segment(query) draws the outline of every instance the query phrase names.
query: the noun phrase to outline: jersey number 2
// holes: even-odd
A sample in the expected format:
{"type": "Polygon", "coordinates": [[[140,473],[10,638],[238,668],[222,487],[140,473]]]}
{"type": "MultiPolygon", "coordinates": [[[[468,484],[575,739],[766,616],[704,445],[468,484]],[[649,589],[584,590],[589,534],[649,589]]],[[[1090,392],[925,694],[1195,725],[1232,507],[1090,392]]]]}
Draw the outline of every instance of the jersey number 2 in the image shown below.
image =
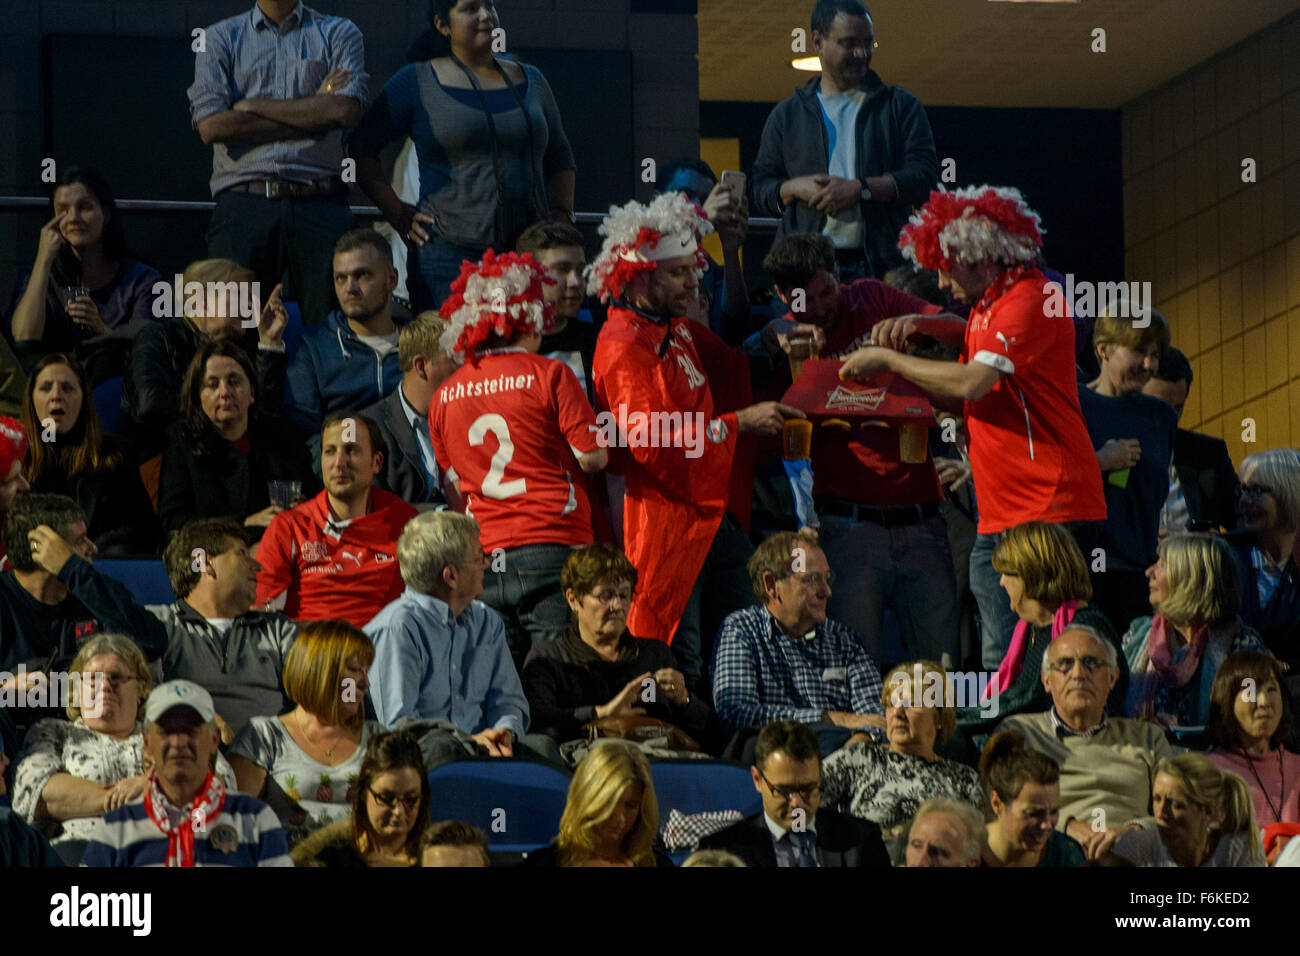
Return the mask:
{"type": "Polygon", "coordinates": [[[467,435],[470,446],[482,446],[486,433],[492,433],[498,440],[498,448],[491,460],[490,467],[482,482],[481,493],[486,497],[500,500],[526,493],[526,481],[522,478],[507,481],[503,480],[506,468],[514,455],[514,447],[506,420],[500,414],[483,414],[473,422],[467,435]]]}

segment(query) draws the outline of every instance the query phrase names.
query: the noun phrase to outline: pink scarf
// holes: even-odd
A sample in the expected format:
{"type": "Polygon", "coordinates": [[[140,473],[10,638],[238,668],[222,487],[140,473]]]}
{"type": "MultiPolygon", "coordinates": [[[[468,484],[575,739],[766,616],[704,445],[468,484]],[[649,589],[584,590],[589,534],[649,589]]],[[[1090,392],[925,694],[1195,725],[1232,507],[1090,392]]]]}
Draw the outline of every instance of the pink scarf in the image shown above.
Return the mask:
{"type": "Polygon", "coordinates": [[[219,816],[227,791],[219,779],[210,770],[202,788],[191,806],[180,823],[173,826],[164,806],[167,801],[155,776],[151,777],[145,795],[144,806],[150,818],[168,838],[166,867],[194,867],[194,832],[206,833],[209,824],[219,816]]]}
{"type": "Polygon", "coordinates": [[[1132,671],[1127,710],[1129,717],[1142,717],[1153,720],[1157,718],[1157,696],[1161,688],[1175,689],[1185,687],[1198,671],[1207,643],[1209,631],[1208,623],[1194,627],[1186,652],[1180,661],[1173,663],[1174,650],[1171,646],[1168,626],[1163,616],[1157,614],[1153,618],[1147,637],[1144,655],[1137,662],[1132,671]]]}
{"type": "MultiPolygon", "coordinates": [[[[1015,627],[1010,647],[998,669],[996,682],[985,689],[984,700],[1011,687],[1018,678],[1021,672],[1028,647],[1030,624],[1022,618],[1015,627]]],[[[1051,629],[1051,640],[1055,640],[1073,620],[1081,603],[1076,600],[1070,600],[1061,604],[1054,613],[1051,629]]]]}

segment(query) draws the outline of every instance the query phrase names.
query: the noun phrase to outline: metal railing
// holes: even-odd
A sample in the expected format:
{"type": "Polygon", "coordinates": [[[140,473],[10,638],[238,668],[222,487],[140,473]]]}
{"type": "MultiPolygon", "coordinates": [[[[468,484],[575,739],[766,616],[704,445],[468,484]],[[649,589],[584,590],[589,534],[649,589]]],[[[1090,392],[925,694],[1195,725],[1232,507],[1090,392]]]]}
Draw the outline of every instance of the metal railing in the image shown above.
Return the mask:
{"type": "MultiPolygon", "coordinates": [[[[216,207],[212,200],[200,201],[129,199],[116,199],[116,205],[121,212],[184,213],[210,212],[216,207]]],[[[0,210],[32,210],[48,208],[49,200],[45,197],[0,195],[0,210]]],[[[761,231],[774,231],[780,223],[779,219],[767,217],[751,217],[748,221],[750,229],[761,231]]],[[[382,218],[380,211],[375,205],[351,205],[350,210],[357,216],[382,218]]],[[[594,212],[578,212],[574,215],[579,224],[600,224],[607,214],[594,212]]]]}

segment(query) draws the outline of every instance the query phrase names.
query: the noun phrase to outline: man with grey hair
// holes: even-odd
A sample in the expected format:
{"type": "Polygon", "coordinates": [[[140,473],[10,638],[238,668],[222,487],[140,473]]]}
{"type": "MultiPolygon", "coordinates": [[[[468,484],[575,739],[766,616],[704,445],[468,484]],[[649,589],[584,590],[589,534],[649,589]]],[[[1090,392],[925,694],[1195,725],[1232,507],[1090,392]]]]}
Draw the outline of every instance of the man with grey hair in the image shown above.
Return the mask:
{"type": "Polygon", "coordinates": [[[906,866],[911,867],[979,867],[986,838],[986,828],[980,811],[970,804],[950,798],[936,797],[923,802],[914,815],[908,835],[906,851],[906,866]]]}
{"type": "MultiPolygon", "coordinates": [[[[376,718],[389,727],[402,718],[429,719],[446,722],[472,738],[477,750],[492,756],[514,756],[528,726],[529,708],[509,651],[502,618],[479,600],[487,561],[481,548],[479,524],[474,518],[446,510],[420,513],[408,522],[397,543],[397,561],[406,590],[363,628],[375,644],[375,656],[369,675],[376,718]]],[[[470,755],[463,742],[451,728],[433,748],[423,733],[422,747],[428,761],[435,763],[470,755]]]]}
{"type": "Polygon", "coordinates": [[[1090,859],[1104,855],[1123,833],[1139,825],[1135,822],[1151,815],[1152,788],[1158,763],[1173,752],[1160,727],[1147,722],[1106,716],[1106,700],[1120,674],[1115,646],[1090,627],[1071,624],[1054,640],[1043,659],[1042,678],[1053,705],[1046,713],[1014,715],[1003,722],[998,730],[1016,730],[1024,735],[1027,746],[1052,758],[1061,768],[1061,812],[1058,827],[1080,843],[1090,859]]]}

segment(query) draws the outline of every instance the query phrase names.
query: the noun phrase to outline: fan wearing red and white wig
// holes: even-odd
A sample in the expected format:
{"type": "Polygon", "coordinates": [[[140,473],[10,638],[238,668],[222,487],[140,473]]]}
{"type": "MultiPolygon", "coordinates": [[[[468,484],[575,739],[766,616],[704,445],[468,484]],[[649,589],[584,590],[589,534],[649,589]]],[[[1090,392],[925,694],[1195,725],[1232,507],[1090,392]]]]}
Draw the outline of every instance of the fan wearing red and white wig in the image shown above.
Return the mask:
{"type": "Polygon", "coordinates": [[[1043,231],[1038,216],[1014,188],[979,186],[949,192],[935,191],[902,231],[899,244],[905,256],[920,266],[938,270],[940,286],[972,307],[967,323],[909,318],[887,319],[874,326],[871,345],[848,356],[840,371],[841,378],[865,379],[888,369],[927,390],[942,407],[961,405],[967,426],[973,478],[980,505],[977,541],[971,557],[971,584],[984,624],[983,665],[998,667],[1016,621],[990,561],[996,535],[1014,525],[1033,520],[1073,524],[1086,555],[1106,513],[1100,470],[1079,403],[1072,318],[1048,306],[1053,288],[1034,262],[1041,248],[1043,231]],[[964,348],[958,363],[929,360],[905,353],[907,339],[917,331],[964,348]]]}
{"type": "Polygon", "coordinates": [[[465,262],[440,313],[449,324],[439,343],[464,363],[438,386],[429,407],[430,440],[436,461],[443,467],[448,500],[463,499],[463,510],[479,521],[481,549],[493,556],[485,573],[482,600],[500,614],[516,665],[521,665],[532,643],[560,637],[567,631],[571,613],[560,589],[560,573],[573,548],[593,543],[592,513],[586,474],[603,469],[609,452],[600,445],[596,418],[583,387],[566,363],[534,353],[553,322],[555,305],[544,301],[543,285],[553,281],[531,255],[487,251],[480,263],[465,262]]]}

